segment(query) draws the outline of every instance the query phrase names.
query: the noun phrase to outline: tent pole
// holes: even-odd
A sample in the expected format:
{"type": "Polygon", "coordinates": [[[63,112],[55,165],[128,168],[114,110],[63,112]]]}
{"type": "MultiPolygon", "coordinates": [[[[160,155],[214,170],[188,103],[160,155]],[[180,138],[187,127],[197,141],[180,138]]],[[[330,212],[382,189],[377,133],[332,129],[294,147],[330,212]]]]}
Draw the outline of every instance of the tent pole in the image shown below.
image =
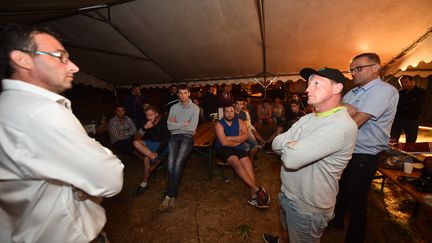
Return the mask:
{"type": "Polygon", "coordinates": [[[130,58],[142,61],[150,61],[149,59],[137,56],[121,53],[119,52],[109,51],[97,48],[87,46],[73,43],[65,40],[64,45],[65,46],[69,48],[74,48],[78,49],[83,50],[111,55],[128,58],[130,58]]]}
{"type": "Polygon", "coordinates": [[[103,16],[98,13],[100,12],[95,12],[103,19],[105,19],[107,24],[108,24],[119,34],[134,47],[139,51],[145,56],[147,57],[149,61],[150,61],[154,64],[160,69],[167,74],[172,78],[174,82],[178,82],[178,79],[172,74],[167,70],[159,64],[152,58],[139,46],[134,42],[124,33],[116,26],[111,22],[111,18],[110,9],[108,6],[108,20],[103,16]]]}
{"type": "Polygon", "coordinates": [[[265,14],[264,7],[264,0],[257,0],[259,14],[259,18],[260,28],[262,53],[263,65],[263,72],[264,92],[264,99],[268,98],[267,97],[266,77],[266,72],[267,74],[266,67],[266,54],[265,35],[265,17],[264,12],[265,14]]]}
{"type": "Polygon", "coordinates": [[[119,104],[118,100],[117,87],[115,84],[113,87],[114,89],[115,103],[118,104],[119,104]]]}

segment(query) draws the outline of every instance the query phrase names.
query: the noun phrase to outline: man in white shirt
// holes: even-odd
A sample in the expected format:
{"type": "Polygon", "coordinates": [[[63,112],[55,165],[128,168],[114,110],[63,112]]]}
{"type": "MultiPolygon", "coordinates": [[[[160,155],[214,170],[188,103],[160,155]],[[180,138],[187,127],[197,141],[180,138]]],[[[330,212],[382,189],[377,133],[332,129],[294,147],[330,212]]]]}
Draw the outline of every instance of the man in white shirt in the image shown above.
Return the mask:
{"type": "Polygon", "coordinates": [[[73,76],[79,69],[69,58],[68,54],[60,42],[47,30],[34,27],[17,25],[6,25],[0,31],[0,50],[1,66],[3,91],[0,96],[0,232],[1,242],[89,242],[97,238],[106,221],[105,211],[99,204],[102,197],[110,197],[120,192],[123,184],[123,164],[110,151],[88,136],[79,121],[72,113],[70,100],[58,94],[72,87],[73,76]]]}

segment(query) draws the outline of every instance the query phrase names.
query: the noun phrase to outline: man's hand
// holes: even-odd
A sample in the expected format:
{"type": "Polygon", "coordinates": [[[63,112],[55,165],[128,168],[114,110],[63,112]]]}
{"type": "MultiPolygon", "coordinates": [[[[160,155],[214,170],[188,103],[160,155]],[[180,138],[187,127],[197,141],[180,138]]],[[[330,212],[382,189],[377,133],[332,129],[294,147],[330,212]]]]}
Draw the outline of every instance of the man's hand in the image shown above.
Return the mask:
{"type": "Polygon", "coordinates": [[[356,114],[357,112],[357,108],[349,104],[343,104],[343,107],[344,105],[347,109],[348,113],[352,116],[356,114]]]}
{"type": "Polygon", "coordinates": [[[103,199],[102,197],[98,197],[92,196],[77,188],[73,187],[73,195],[75,200],[80,201],[91,200],[96,203],[100,204],[101,203],[103,199]]]}
{"type": "Polygon", "coordinates": [[[296,145],[297,141],[291,141],[293,142],[288,142],[287,145],[288,147],[292,148],[296,145]]]}
{"type": "Polygon", "coordinates": [[[155,152],[151,152],[148,156],[151,160],[153,160],[157,158],[158,156],[159,155],[155,152]]]}
{"type": "Polygon", "coordinates": [[[149,121],[148,120],[144,126],[145,129],[148,129],[154,126],[153,122],[149,121]]]}
{"type": "Polygon", "coordinates": [[[75,188],[73,188],[73,191],[74,199],[78,201],[82,201],[86,200],[90,198],[90,195],[89,195],[83,191],[79,189],[75,188]]]}
{"type": "Polygon", "coordinates": [[[185,127],[190,125],[191,123],[189,120],[188,121],[184,121],[184,125],[185,127]]]}
{"type": "Polygon", "coordinates": [[[171,122],[177,123],[177,121],[176,117],[172,117],[168,120],[171,122]]]}

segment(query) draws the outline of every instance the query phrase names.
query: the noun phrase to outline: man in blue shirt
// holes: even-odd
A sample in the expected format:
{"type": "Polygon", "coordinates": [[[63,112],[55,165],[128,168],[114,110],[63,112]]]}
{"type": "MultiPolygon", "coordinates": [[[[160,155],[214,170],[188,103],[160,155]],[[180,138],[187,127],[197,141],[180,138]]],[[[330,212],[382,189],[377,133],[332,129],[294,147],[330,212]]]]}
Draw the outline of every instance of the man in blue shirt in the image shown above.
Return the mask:
{"type": "Polygon", "coordinates": [[[347,167],[343,173],[339,183],[339,191],[335,211],[335,217],[331,223],[335,228],[343,229],[344,216],[347,211],[350,220],[348,229],[346,235],[345,242],[362,242],[364,238],[366,225],[367,201],[368,192],[373,178],[378,168],[378,153],[384,150],[388,149],[390,131],[395,116],[399,96],[396,88],[387,83],[382,81],[379,76],[381,68],[380,59],[378,55],[374,53],[365,53],[355,56],[350,66],[350,70],[356,87],[351,90],[344,96],[343,101],[353,119],[359,128],[355,149],[352,158],[349,162],[347,167]]]}
{"type": "Polygon", "coordinates": [[[236,117],[233,105],[227,105],[223,108],[224,116],[215,125],[216,141],[215,145],[216,151],[216,155],[220,160],[228,162],[233,168],[237,174],[245,183],[249,187],[250,195],[248,203],[258,208],[269,208],[270,197],[263,187],[258,187],[256,183],[252,162],[245,149],[244,143],[248,140],[248,133],[244,121],[236,117]]]}

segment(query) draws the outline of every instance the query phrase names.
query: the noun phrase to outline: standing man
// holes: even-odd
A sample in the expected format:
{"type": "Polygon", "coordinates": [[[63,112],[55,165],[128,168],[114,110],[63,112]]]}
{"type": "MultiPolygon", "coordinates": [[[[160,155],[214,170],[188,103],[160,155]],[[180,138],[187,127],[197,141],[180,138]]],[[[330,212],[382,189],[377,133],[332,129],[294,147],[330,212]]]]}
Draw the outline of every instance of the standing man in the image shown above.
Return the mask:
{"type": "Polygon", "coordinates": [[[205,120],[207,121],[211,120],[210,118],[210,114],[219,112],[218,111],[218,99],[216,95],[217,89],[216,85],[213,85],[208,87],[206,95],[204,95],[201,102],[203,107],[204,111],[205,120]]]}
{"type": "MultiPolygon", "coordinates": [[[[314,107],[316,112],[304,116],[286,132],[276,137],[271,145],[275,152],[281,155],[282,164],[281,173],[282,188],[279,196],[281,212],[282,242],[287,242],[287,232],[291,243],[300,242],[320,242],[321,235],[328,222],[332,218],[338,190],[338,182],[351,157],[355,145],[357,129],[346,108],[341,105],[343,86],[347,80],[338,69],[326,68],[316,71],[310,68],[305,68],[299,73],[309,83],[306,90],[308,94],[308,103],[314,107]]],[[[275,239],[269,235],[263,234],[264,239],[269,242],[275,239]]]]}
{"type": "Polygon", "coordinates": [[[163,212],[166,212],[169,208],[174,206],[175,199],[180,184],[186,157],[192,149],[194,143],[193,139],[199,118],[199,108],[191,100],[189,87],[185,85],[180,85],[178,88],[178,97],[180,102],[173,105],[170,110],[167,123],[168,130],[170,130],[171,136],[169,140],[168,155],[168,160],[167,164],[168,168],[168,187],[165,196],[158,209],[163,212]]]}
{"type": "Polygon", "coordinates": [[[72,87],[73,76],[79,69],[69,58],[69,54],[55,36],[47,30],[29,26],[7,25],[0,30],[0,42],[1,71],[6,79],[2,79],[3,91],[0,96],[0,231],[2,242],[89,242],[95,239],[101,231],[106,221],[105,211],[99,204],[102,197],[110,197],[120,192],[123,184],[123,164],[110,151],[88,136],[79,121],[72,113],[70,101],[59,94],[72,87]]]}
{"type": "Polygon", "coordinates": [[[330,224],[337,228],[343,229],[344,225],[344,218],[346,211],[349,216],[349,224],[345,239],[345,242],[363,242],[366,228],[367,202],[368,192],[373,178],[378,168],[378,153],[384,150],[388,149],[390,131],[396,111],[399,96],[397,91],[394,87],[387,83],[382,81],[379,76],[381,68],[380,59],[378,55],[374,53],[365,53],[355,56],[350,66],[350,70],[356,87],[349,91],[343,98],[343,102],[359,129],[355,148],[353,156],[343,174],[339,183],[340,188],[335,209],[335,217],[330,224]]]}
{"type": "Polygon", "coordinates": [[[132,119],[125,115],[125,110],[123,106],[117,105],[115,111],[115,116],[109,120],[108,125],[108,130],[110,137],[111,142],[116,149],[122,153],[131,154],[134,152],[133,141],[134,143],[134,136],[137,130],[133,123],[132,119]]]}
{"type": "Polygon", "coordinates": [[[141,85],[138,83],[134,83],[132,88],[131,93],[128,94],[124,102],[124,107],[126,110],[126,115],[130,117],[133,120],[135,127],[140,127],[143,125],[142,123],[145,116],[144,112],[142,107],[144,103],[148,103],[147,98],[144,97],[141,92],[141,85]]]}
{"type": "Polygon", "coordinates": [[[226,84],[222,84],[221,86],[221,90],[222,90],[218,97],[218,107],[224,107],[227,105],[231,105],[235,102],[234,97],[231,92],[231,86],[226,84]]]}
{"type": "Polygon", "coordinates": [[[423,89],[416,86],[414,78],[411,76],[405,75],[400,78],[400,81],[402,88],[399,92],[399,99],[397,109],[397,111],[391,132],[391,137],[397,141],[398,143],[402,130],[405,132],[406,142],[411,143],[416,143],[419,128],[418,127],[418,120],[422,110],[425,99],[426,94],[426,90],[423,89]]]}
{"type": "Polygon", "coordinates": [[[172,106],[173,105],[179,101],[178,99],[177,90],[177,85],[173,85],[175,84],[171,85],[169,89],[169,93],[164,97],[163,101],[164,109],[164,113],[167,114],[172,106]]]}

